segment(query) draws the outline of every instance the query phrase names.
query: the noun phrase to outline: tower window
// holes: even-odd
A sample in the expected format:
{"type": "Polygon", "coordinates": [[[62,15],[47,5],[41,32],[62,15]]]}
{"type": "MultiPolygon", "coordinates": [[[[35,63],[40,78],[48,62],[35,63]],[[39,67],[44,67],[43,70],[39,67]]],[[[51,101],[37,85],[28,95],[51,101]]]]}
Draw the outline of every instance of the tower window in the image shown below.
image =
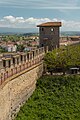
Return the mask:
{"type": "Polygon", "coordinates": [[[42,28],[42,31],[44,31],[44,28],[42,28]]]}
{"type": "Polygon", "coordinates": [[[54,28],[51,28],[52,33],[54,30],[54,28]]]}

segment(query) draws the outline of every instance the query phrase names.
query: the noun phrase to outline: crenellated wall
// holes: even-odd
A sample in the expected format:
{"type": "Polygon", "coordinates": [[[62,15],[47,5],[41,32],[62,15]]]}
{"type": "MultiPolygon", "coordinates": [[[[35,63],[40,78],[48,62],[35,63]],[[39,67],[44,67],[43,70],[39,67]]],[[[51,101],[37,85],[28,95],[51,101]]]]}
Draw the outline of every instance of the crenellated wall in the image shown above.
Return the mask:
{"type": "Polygon", "coordinates": [[[31,96],[36,87],[36,80],[42,75],[43,71],[43,58],[45,53],[44,48],[41,48],[34,51],[29,52],[31,53],[27,53],[27,56],[25,53],[16,54],[16,56],[12,56],[9,58],[1,58],[6,61],[7,65],[6,63],[6,68],[1,68],[1,73],[2,71],[0,78],[0,120],[12,120],[12,117],[13,119],[15,115],[19,110],[20,106],[31,96]],[[18,58],[18,62],[15,62],[15,64],[13,64],[14,62],[13,63],[13,58],[18,58]],[[12,62],[7,62],[9,60],[12,62]],[[20,58],[21,56],[22,54],[22,58],[20,58]]]}
{"type": "Polygon", "coordinates": [[[16,74],[34,65],[40,62],[42,59],[45,53],[44,48],[43,46],[42,48],[36,49],[32,51],[26,53],[22,52],[23,53],[19,52],[21,53],[16,53],[4,54],[0,60],[0,85],[8,78],[14,75],[15,74],[16,74]]]}

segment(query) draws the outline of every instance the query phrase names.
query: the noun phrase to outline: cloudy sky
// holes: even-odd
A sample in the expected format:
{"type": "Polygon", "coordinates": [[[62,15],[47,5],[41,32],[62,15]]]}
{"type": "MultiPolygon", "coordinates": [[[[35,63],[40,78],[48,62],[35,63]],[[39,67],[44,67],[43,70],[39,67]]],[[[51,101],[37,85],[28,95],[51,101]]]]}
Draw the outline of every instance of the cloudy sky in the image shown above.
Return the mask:
{"type": "Polygon", "coordinates": [[[80,31],[80,0],[0,0],[0,30],[11,32],[18,31],[28,32],[37,31],[36,25],[37,25],[44,22],[55,21],[61,21],[63,25],[62,26],[61,30],[64,31],[80,31]]]}

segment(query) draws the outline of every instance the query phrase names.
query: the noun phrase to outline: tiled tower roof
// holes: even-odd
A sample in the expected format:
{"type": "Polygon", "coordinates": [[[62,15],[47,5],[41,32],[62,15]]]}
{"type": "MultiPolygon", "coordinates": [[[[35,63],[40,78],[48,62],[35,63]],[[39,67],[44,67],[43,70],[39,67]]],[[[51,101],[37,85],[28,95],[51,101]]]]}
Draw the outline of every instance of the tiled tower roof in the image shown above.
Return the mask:
{"type": "Polygon", "coordinates": [[[47,23],[43,23],[39,25],[36,26],[39,27],[52,27],[56,26],[61,27],[62,23],[61,25],[61,22],[45,22],[47,23]]]}

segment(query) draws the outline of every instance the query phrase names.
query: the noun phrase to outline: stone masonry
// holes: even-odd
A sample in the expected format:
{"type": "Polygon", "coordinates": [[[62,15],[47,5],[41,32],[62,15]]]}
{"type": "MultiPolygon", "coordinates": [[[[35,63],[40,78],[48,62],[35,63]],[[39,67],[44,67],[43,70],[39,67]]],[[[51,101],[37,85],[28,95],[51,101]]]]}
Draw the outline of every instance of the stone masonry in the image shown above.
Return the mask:
{"type": "Polygon", "coordinates": [[[39,41],[40,47],[43,47],[48,46],[49,50],[50,51],[51,51],[55,48],[58,48],[59,46],[59,27],[61,27],[61,22],[45,22],[47,23],[43,23],[39,25],[36,26],[39,27],[39,33],[40,43],[39,41]]]}
{"type": "Polygon", "coordinates": [[[2,57],[1,63],[4,63],[1,67],[0,82],[0,120],[12,120],[15,116],[18,111],[19,111],[20,107],[32,94],[36,87],[36,80],[42,75],[43,71],[43,58],[45,53],[44,48],[41,48],[37,49],[32,52],[26,54],[22,53],[20,55],[16,54],[17,55],[13,56],[2,57]],[[15,64],[14,65],[14,61],[13,57],[14,58],[18,60],[15,60],[15,64]],[[3,61],[5,60],[5,64],[3,61]],[[2,67],[6,66],[5,67],[5,68],[2,67]],[[22,54],[22,58],[21,56],[22,54]],[[24,57],[25,56],[27,57],[24,57]]]}

